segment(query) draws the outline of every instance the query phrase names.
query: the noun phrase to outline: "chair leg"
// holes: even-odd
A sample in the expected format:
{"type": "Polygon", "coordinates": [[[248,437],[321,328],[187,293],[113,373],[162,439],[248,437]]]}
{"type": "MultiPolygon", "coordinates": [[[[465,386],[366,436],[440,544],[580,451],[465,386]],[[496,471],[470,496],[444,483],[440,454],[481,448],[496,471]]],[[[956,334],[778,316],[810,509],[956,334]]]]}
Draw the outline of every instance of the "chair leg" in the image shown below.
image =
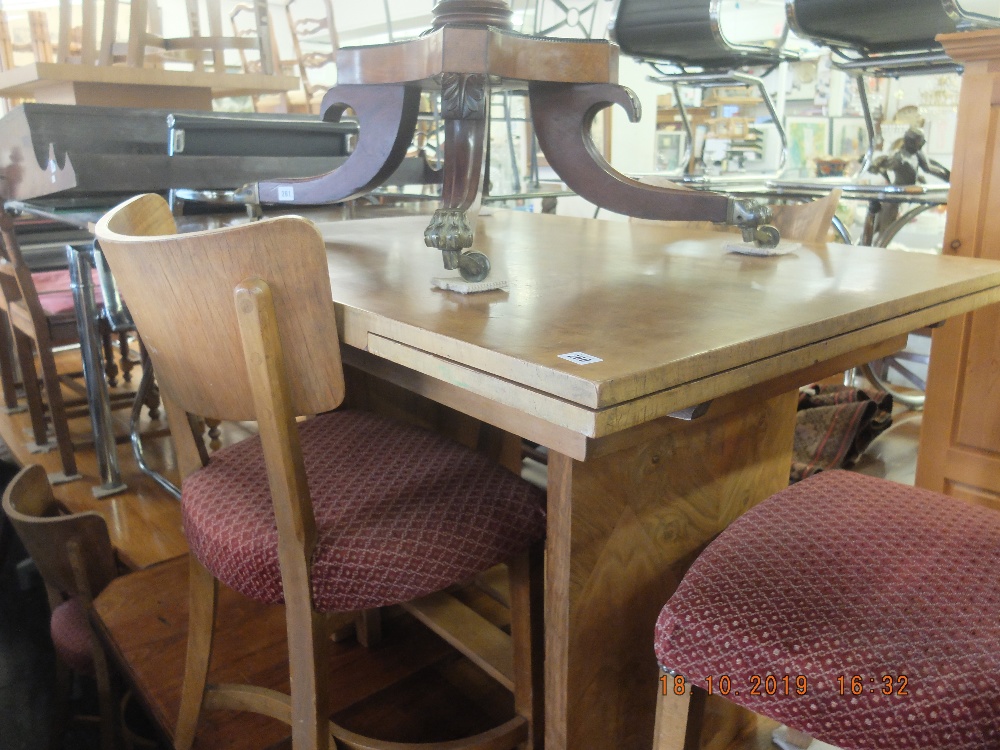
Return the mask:
{"type": "Polygon", "coordinates": [[[62,394],[60,381],[52,353],[39,347],[39,357],[42,370],[43,381],[48,400],[50,416],[65,475],[71,477],[77,475],[77,470],[74,451],[71,438],[62,394]]]}
{"type": "Polygon", "coordinates": [[[358,613],[355,624],[355,632],[358,643],[365,648],[373,648],[381,643],[382,633],[382,611],[378,608],[364,610],[358,613]]]}
{"type": "Polygon", "coordinates": [[[106,654],[92,628],[89,635],[98,696],[98,706],[100,725],[100,744],[101,750],[115,750],[122,746],[119,731],[120,724],[118,718],[119,702],[117,692],[113,684],[106,654]]]}
{"type": "Polygon", "coordinates": [[[117,377],[119,370],[115,362],[113,342],[110,329],[102,324],[100,337],[101,337],[104,356],[105,370],[107,380],[109,387],[113,388],[117,386],[117,377]]]}
{"type": "Polygon", "coordinates": [[[190,750],[204,701],[213,642],[213,634],[216,616],[218,591],[218,581],[191,555],[189,562],[189,618],[187,651],[181,699],[174,736],[174,750],[190,750]]]}
{"type": "Polygon", "coordinates": [[[118,336],[120,363],[123,381],[130,384],[132,377],[131,372],[135,365],[135,361],[132,359],[128,333],[126,332],[119,332],[118,336]]]}
{"type": "Polygon", "coordinates": [[[511,637],[514,660],[514,693],[515,711],[529,721],[529,736],[523,750],[540,749],[544,747],[544,619],[544,542],[533,545],[524,553],[508,563],[510,580],[511,637]]]}
{"type": "Polygon", "coordinates": [[[70,694],[72,685],[73,673],[61,660],[56,659],[55,670],[55,680],[53,710],[53,720],[51,724],[49,746],[51,750],[61,750],[70,715],[70,694]]]}
{"type": "Polygon", "coordinates": [[[705,691],[687,684],[683,693],[679,695],[673,690],[674,684],[668,677],[665,694],[663,683],[659,684],[657,690],[657,705],[652,750],[697,750],[700,746],[702,721],[707,695],[705,691]]]}
{"type": "Polygon", "coordinates": [[[329,669],[328,636],[325,616],[312,610],[310,595],[296,596],[290,587],[286,586],[286,617],[289,653],[289,668],[291,688],[292,746],[295,750],[329,750],[331,743],[328,711],[330,703],[329,692],[329,669]]]}
{"type": "Polygon", "coordinates": [[[0,386],[2,386],[4,405],[8,410],[15,410],[18,406],[14,360],[14,348],[8,315],[5,311],[0,311],[0,386]]]}
{"type": "MultiPolygon", "coordinates": [[[[153,421],[159,417],[160,403],[160,396],[158,387],[154,377],[143,403],[147,406],[149,418],[153,421]]],[[[148,361],[148,354],[140,338],[139,340],[140,360],[143,370],[147,367],[153,367],[148,361]]]]}
{"type": "Polygon", "coordinates": [[[45,412],[34,362],[34,355],[30,338],[19,332],[15,332],[15,346],[22,373],[22,382],[28,407],[35,445],[43,446],[47,444],[48,438],[45,420],[45,412]]]}

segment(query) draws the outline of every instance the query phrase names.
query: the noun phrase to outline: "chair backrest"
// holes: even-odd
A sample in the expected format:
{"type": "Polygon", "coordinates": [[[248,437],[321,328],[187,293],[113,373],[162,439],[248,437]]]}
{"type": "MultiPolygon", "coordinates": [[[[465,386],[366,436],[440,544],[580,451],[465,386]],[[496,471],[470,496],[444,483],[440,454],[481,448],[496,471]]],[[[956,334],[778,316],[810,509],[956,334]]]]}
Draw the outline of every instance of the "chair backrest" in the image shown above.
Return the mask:
{"type": "Polygon", "coordinates": [[[7,486],[2,499],[3,509],[49,589],[71,596],[82,596],[88,601],[101,592],[117,575],[117,567],[106,524],[103,518],[96,512],[63,515],[54,497],[45,470],[39,465],[30,465],[18,473],[7,486]]]}
{"type": "Polygon", "coordinates": [[[324,241],[313,223],[299,217],[282,217],[228,228],[178,235],[168,204],[160,196],[148,194],[131,199],[106,214],[98,224],[95,232],[153,363],[164,400],[169,400],[188,413],[224,420],[258,420],[233,291],[247,280],[260,279],[270,287],[284,363],[290,385],[290,405],[297,415],[317,414],[337,407],[344,397],[344,380],[324,241]]]}
{"type": "Polygon", "coordinates": [[[47,317],[40,301],[31,270],[25,261],[16,235],[13,216],[0,209],[0,290],[7,305],[20,300],[28,312],[35,330],[35,334],[40,346],[48,345],[48,326],[47,317]]]}
{"type": "Polygon", "coordinates": [[[832,228],[832,221],[841,197],[842,190],[836,189],[826,196],[807,203],[771,206],[773,217],[771,222],[779,231],[783,238],[804,242],[822,242],[826,240],[832,228]]]}
{"type": "Polygon", "coordinates": [[[726,37],[721,20],[721,0],[619,0],[612,23],[612,37],[624,54],[649,60],[670,62],[684,67],[695,66],[711,70],[731,69],[748,65],[778,63],[782,58],[781,48],[788,30],[783,27],[780,35],[768,44],[737,44],[726,37]]]}
{"type": "Polygon", "coordinates": [[[956,0],[906,0],[905,4],[896,0],[786,0],[786,10],[790,26],[799,35],[831,46],[850,49],[867,54],[914,52],[940,48],[934,37],[939,34],[956,32],[962,24],[996,25],[1000,18],[965,12],[956,0]]]}
{"type": "Polygon", "coordinates": [[[327,86],[311,79],[314,72],[328,65],[335,64],[337,52],[340,46],[331,0],[323,0],[324,15],[320,17],[311,17],[297,16],[294,10],[295,0],[287,0],[285,7],[302,84],[307,100],[311,100],[317,93],[325,93],[327,86]],[[316,37],[321,34],[320,48],[307,50],[303,49],[303,39],[316,37]]]}
{"type": "Polygon", "coordinates": [[[274,29],[271,23],[269,12],[266,4],[237,3],[230,12],[229,16],[233,37],[238,38],[259,40],[258,53],[255,59],[248,56],[245,49],[238,50],[243,72],[250,73],[267,74],[283,72],[278,50],[278,45],[274,29]]]}
{"type": "MultiPolygon", "coordinates": [[[[269,37],[267,33],[260,39],[224,35],[220,0],[186,0],[185,6],[188,25],[188,36],[163,38],[160,26],[159,10],[155,0],[129,0],[129,34],[127,43],[119,45],[113,30],[106,26],[101,48],[102,65],[123,59],[128,67],[147,67],[146,58],[148,50],[154,50],[158,57],[190,62],[196,71],[206,70],[206,54],[208,54],[207,69],[217,73],[226,73],[225,51],[229,50],[264,49],[263,59],[270,60],[269,37]],[[202,34],[202,24],[207,18],[208,34],[202,34]]],[[[106,18],[114,17],[121,0],[105,0],[106,18]]]]}

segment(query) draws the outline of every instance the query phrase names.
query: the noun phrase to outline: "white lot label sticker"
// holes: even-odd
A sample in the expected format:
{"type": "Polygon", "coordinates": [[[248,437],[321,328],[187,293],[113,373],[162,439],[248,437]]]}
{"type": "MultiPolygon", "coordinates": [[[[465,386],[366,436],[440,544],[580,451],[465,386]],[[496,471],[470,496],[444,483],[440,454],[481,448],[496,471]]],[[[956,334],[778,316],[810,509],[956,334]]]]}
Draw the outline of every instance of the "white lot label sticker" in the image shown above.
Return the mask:
{"type": "Polygon", "coordinates": [[[278,201],[294,201],[294,187],[290,185],[278,185],[278,201]]]}
{"type": "Polygon", "coordinates": [[[564,354],[558,355],[561,358],[578,364],[585,365],[604,361],[602,359],[582,352],[572,352],[564,354]]]}

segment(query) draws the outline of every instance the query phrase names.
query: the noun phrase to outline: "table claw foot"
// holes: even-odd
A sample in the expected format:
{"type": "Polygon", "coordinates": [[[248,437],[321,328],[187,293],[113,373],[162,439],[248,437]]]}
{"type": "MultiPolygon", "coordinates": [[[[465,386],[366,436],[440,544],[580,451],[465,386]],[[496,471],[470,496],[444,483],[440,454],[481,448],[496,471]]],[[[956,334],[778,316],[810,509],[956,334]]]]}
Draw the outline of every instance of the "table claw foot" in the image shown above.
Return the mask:
{"type": "Polygon", "coordinates": [[[458,209],[437,209],[434,214],[430,223],[426,229],[424,235],[425,244],[429,247],[434,247],[441,250],[445,256],[445,268],[454,269],[457,265],[457,255],[448,255],[460,252],[473,244],[473,232],[465,211],[458,209]],[[454,262],[449,266],[449,260],[454,262]]]}

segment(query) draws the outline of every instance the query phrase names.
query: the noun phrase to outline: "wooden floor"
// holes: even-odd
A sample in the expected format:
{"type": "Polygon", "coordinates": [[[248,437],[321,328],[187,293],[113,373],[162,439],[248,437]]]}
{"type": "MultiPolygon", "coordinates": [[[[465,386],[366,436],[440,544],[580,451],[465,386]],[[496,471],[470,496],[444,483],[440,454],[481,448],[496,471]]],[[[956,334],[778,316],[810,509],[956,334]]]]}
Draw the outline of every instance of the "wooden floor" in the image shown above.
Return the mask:
{"type": "MultiPolygon", "coordinates": [[[[127,444],[119,449],[128,491],[111,498],[95,499],[90,488],[100,482],[92,448],[82,447],[76,452],[84,479],[55,488],[57,495],[70,510],[96,509],[108,520],[114,541],[128,551],[123,560],[135,572],[120,579],[99,601],[100,612],[113,634],[108,638],[119,664],[168,740],[175,718],[182,672],[187,616],[186,586],[187,566],[177,501],[139,472],[127,444]]],[[[370,649],[361,648],[353,638],[334,644],[330,665],[338,674],[330,708],[333,717],[352,730],[390,740],[445,741],[493,726],[513,715],[510,696],[431,633],[404,614],[390,611],[386,617],[383,645],[370,649]]],[[[255,604],[226,589],[221,600],[216,651],[210,680],[243,681],[287,690],[283,607],[255,604]]],[[[248,714],[211,712],[200,727],[196,747],[228,750],[290,747],[287,728],[276,721],[248,714]]],[[[877,439],[856,468],[865,472],[913,483],[920,413],[897,411],[895,426],[877,439]]],[[[0,415],[0,433],[19,462],[42,463],[50,472],[59,469],[58,453],[30,454],[25,450],[26,415],[0,415]]],[[[712,750],[762,750],[773,747],[769,736],[776,724],[764,719],[737,744],[712,750]]],[[[503,623],[507,611],[472,586],[463,593],[488,619],[503,623]]],[[[168,440],[150,442],[151,461],[169,473],[173,468],[168,440]]],[[[72,353],[60,358],[61,367],[74,367],[72,353]]],[[[86,434],[88,423],[79,419],[72,429],[86,434]]],[[[231,436],[246,434],[234,425],[231,436]]]]}

